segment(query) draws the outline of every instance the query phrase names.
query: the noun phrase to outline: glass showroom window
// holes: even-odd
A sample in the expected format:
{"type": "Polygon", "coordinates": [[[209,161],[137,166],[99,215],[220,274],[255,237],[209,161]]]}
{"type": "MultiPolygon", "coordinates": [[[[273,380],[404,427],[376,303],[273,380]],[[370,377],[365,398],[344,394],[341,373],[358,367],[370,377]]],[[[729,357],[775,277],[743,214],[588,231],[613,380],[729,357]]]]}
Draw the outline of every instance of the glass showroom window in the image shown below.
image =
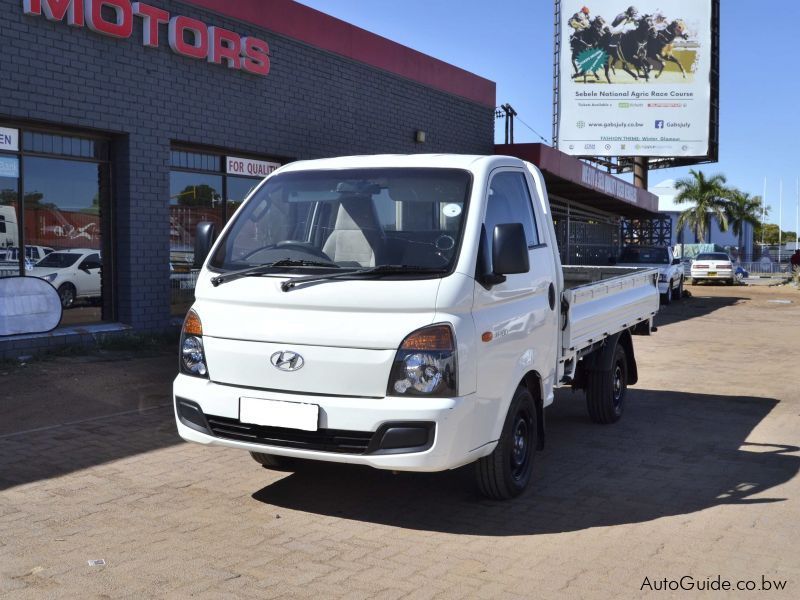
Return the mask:
{"type": "Polygon", "coordinates": [[[19,131],[19,150],[13,153],[0,153],[0,275],[19,275],[22,267],[24,275],[39,277],[49,281],[58,290],[64,310],[61,325],[87,324],[112,319],[110,269],[103,265],[104,244],[109,243],[109,179],[108,146],[106,140],[26,130],[19,131]]]}
{"type": "Polygon", "coordinates": [[[224,223],[225,215],[225,206],[223,200],[223,178],[221,172],[221,156],[174,150],[170,153],[172,168],[170,175],[170,270],[171,294],[171,314],[176,315],[184,315],[193,301],[194,278],[191,271],[194,258],[194,242],[196,226],[199,222],[210,221],[215,223],[218,231],[224,223]]]}
{"type": "Polygon", "coordinates": [[[0,277],[15,276],[20,274],[18,217],[19,211],[18,199],[19,177],[19,157],[0,154],[0,277]]]}

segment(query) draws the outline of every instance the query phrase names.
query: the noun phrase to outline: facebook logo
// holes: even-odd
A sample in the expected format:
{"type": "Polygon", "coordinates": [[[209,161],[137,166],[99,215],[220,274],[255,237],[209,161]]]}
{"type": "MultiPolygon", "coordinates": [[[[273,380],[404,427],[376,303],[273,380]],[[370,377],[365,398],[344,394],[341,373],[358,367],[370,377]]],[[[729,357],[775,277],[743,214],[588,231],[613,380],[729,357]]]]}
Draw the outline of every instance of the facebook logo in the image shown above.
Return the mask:
{"type": "Polygon", "coordinates": [[[658,129],[664,129],[665,121],[663,120],[656,120],[655,123],[655,128],[658,129]]]}

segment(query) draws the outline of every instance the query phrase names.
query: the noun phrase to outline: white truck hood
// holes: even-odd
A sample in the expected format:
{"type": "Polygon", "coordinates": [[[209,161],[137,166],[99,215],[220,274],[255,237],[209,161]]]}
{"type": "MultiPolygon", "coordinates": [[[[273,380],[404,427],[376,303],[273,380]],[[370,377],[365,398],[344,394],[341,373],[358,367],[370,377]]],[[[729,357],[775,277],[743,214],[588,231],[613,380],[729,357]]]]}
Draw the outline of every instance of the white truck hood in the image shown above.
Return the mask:
{"type": "Polygon", "coordinates": [[[420,280],[334,280],[303,284],[284,293],[279,286],[288,276],[246,277],[213,288],[210,283],[211,274],[205,271],[198,282],[194,308],[202,322],[204,343],[210,379],[217,382],[259,389],[298,393],[352,396],[383,397],[386,393],[390,370],[398,347],[409,333],[435,321],[437,295],[441,282],[439,278],[420,280]],[[276,368],[271,358],[281,352],[297,353],[302,357],[302,368],[289,372],[276,368]]]}

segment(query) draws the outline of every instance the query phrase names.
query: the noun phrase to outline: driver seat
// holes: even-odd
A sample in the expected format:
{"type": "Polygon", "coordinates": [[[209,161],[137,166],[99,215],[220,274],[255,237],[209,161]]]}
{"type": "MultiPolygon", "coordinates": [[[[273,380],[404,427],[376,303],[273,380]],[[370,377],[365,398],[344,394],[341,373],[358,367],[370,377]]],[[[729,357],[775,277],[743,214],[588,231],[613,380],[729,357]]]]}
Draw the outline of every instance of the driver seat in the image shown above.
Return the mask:
{"type": "Polygon", "coordinates": [[[372,198],[362,198],[344,200],[340,202],[334,228],[324,245],[322,249],[332,260],[343,266],[375,267],[383,246],[383,233],[372,198]]]}

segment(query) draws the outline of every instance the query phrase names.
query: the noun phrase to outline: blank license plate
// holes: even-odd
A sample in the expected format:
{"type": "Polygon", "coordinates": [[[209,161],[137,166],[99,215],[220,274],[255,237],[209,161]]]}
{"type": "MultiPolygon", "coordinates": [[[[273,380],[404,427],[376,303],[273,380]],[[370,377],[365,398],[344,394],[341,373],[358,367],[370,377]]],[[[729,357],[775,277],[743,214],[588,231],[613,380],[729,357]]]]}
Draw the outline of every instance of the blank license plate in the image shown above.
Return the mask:
{"type": "Polygon", "coordinates": [[[318,429],[319,405],[241,397],[240,402],[240,422],[245,423],[266,426],[287,428],[314,431],[318,429]]]}
{"type": "Polygon", "coordinates": [[[713,271],[709,271],[708,274],[710,276],[716,276],[717,274],[717,272],[713,271]]]}

